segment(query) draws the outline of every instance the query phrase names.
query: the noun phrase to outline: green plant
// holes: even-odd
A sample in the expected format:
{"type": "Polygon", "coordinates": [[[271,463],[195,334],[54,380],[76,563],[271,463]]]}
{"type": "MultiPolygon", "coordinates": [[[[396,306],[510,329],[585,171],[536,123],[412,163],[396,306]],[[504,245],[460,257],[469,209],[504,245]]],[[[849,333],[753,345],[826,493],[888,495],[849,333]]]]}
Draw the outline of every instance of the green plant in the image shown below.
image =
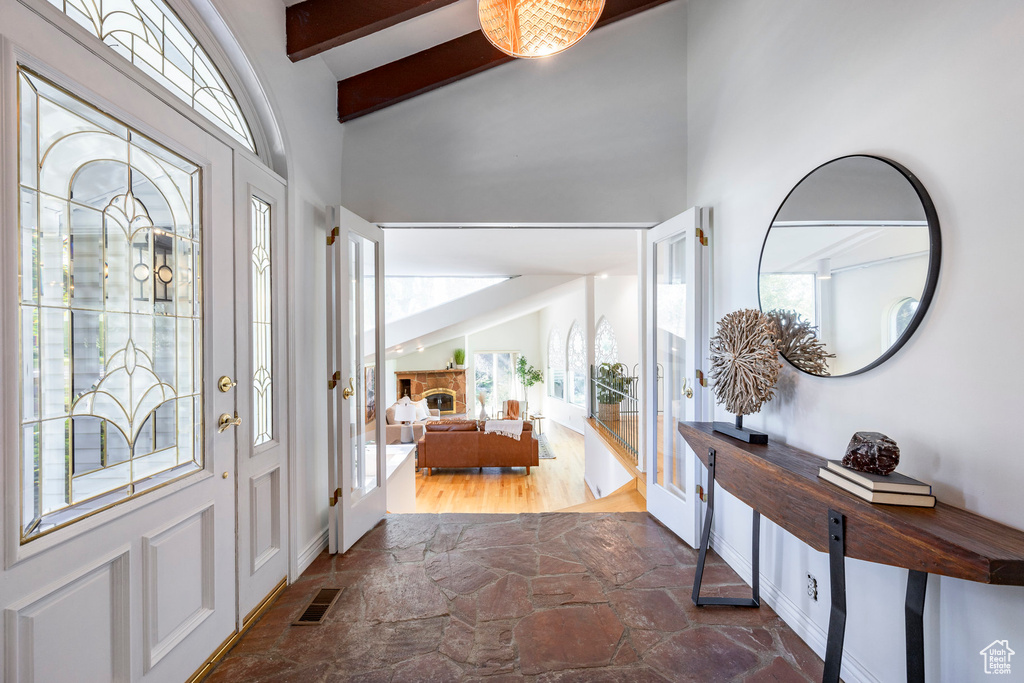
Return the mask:
{"type": "Polygon", "coordinates": [[[465,350],[461,348],[454,349],[453,355],[454,361],[456,365],[463,365],[465,362],[465,350]]]}
{"type": "Polygon", "coordinates": [[[626,375],[626,366],[622,363],[610,363],[606,362],[600,364],[597,369],[597,401],[602,404],[619,404],[623,399],[630,379],[626,375]]]}
{"type": "Polygon", "coordinates": [[[515,374],[524,388],[524,399],[526,398],[529,388],[538,383],[543,381],[543,374],[533,366],[528,364],[525,356],[519,356],[516,362],[516,367],[515,374]]]}

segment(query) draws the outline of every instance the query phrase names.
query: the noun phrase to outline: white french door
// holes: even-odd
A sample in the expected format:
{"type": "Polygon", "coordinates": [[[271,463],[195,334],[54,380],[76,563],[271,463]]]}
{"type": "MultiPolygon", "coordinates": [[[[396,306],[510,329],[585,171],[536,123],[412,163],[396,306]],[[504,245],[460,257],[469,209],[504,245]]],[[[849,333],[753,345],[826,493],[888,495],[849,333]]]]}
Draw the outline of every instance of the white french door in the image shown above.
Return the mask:
{"type": "Polygon", "coordinates": [[[285,291],[285,210],[286,196],[284,183],[267,169],[236,153],[235,160],[235,305],[237,364],[236,386],[225,383],[236,396],[241,424],[236,432],[237,454],[237,526],[238,628],[244,628],[267,597],[286,584],[288,571],[287,476],[287,423],[283,388],[287,386],[285,291]]]}
{"type": "Polygon", "coordinates": [[[329,516],[329,552],[344,552],[383,518],[386,511],[386,463],[383,419],[379,368],[383,367],[384,242],[382,230],[340,206],[337,228],[328,239],[327,255],[328,363],[330,379],[328,397],[328,426],[330,511],[329,516]]]}
{"type": "Polygon", "coordinates": [[[644,354],[645,448],[647,456],[647,510],[694,548],[698,546],[701,504],[696,488],[700,483],[702,472],[695,454],[689,449],[677,430],[679,421],[708,420],[710,391],[702,383],[707,347],[710,306],[710,234],[707,209],[691,208],[646,232],[643,265],[645,296],[644,354]]]}
{"type": "Polygon", "coordinates": [[[11,229],[0,234],[0,306],[4,323],[0,337],[5,559],[0,577],[5,681],[184,681],[236,631],[235,516],[235,393],[216,390],[218,377],[236,374],[232,150],[75,41],[19,4],[7,3],[1,33],[3,224],[11,229]]]}

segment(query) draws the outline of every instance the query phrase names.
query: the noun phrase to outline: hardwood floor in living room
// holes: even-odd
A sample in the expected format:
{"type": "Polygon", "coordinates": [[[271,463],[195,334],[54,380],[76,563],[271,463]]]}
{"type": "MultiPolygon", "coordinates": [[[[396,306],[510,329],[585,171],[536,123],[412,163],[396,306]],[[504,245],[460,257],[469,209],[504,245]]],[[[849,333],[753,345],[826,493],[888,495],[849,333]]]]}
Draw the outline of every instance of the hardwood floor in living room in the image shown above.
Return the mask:
{"type": "Polygon", "coordinates": [[[584,436],[547,419],[543,429],[551,451],[557,456],[553,459],[544,459],[526,475],[524,468],[483,468],[482,472],[475,469],[435,469],[434,474],[427,477],[422,470],[416,474],[416,509],[418,513],[527,513],[556,511],[593,500],[584,480],[584,436]]]}

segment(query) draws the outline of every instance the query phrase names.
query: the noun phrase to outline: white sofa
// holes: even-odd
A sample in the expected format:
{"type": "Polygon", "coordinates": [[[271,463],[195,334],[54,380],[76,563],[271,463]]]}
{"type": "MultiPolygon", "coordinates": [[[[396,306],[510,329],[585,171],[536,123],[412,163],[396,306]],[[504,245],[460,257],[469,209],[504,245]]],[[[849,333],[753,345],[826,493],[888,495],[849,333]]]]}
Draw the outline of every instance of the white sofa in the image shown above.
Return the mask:
{"type": "MultiPolygon", "coordinates": [[[[418,411],[421,417],[411,423],[413,433],[412,443],[416,443],[423,437],[425,430],[425,424],[431,421],[440,419],[440,410],[427,408],[425,398],[413,404],[420,404],[418,411]],[[426,416],[422,417],[425,412],[426,416]]],[[[386,444],[402,444],[401,434],[403,425],[395,420],[394,409],[397,403],[389,407],[385,413],[386,419],[385,434],[386,444]]]]}

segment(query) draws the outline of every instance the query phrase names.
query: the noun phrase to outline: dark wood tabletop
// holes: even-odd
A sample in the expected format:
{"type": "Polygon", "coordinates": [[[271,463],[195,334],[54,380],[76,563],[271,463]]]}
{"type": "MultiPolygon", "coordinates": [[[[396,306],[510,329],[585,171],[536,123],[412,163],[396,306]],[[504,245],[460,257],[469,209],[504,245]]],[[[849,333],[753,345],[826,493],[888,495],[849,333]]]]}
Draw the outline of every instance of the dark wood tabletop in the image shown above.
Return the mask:
{"type": "Polygon", "coordinates": [[[845,515],[845,544],[847,557],[978,582],[1007,585],[1024,585],[1024,532],[954,506],[937,502],[934,509],[873,504],[818,478],[818,469],[826,464],[825,458],[773,441],[765,445],[749,444],[713,431],[712,423],[680,423],[677,429],[706,466],[709,447],[716,449],[715,483],[818,551],[828,552],[827,513],[831,508],[845,515]]]}

